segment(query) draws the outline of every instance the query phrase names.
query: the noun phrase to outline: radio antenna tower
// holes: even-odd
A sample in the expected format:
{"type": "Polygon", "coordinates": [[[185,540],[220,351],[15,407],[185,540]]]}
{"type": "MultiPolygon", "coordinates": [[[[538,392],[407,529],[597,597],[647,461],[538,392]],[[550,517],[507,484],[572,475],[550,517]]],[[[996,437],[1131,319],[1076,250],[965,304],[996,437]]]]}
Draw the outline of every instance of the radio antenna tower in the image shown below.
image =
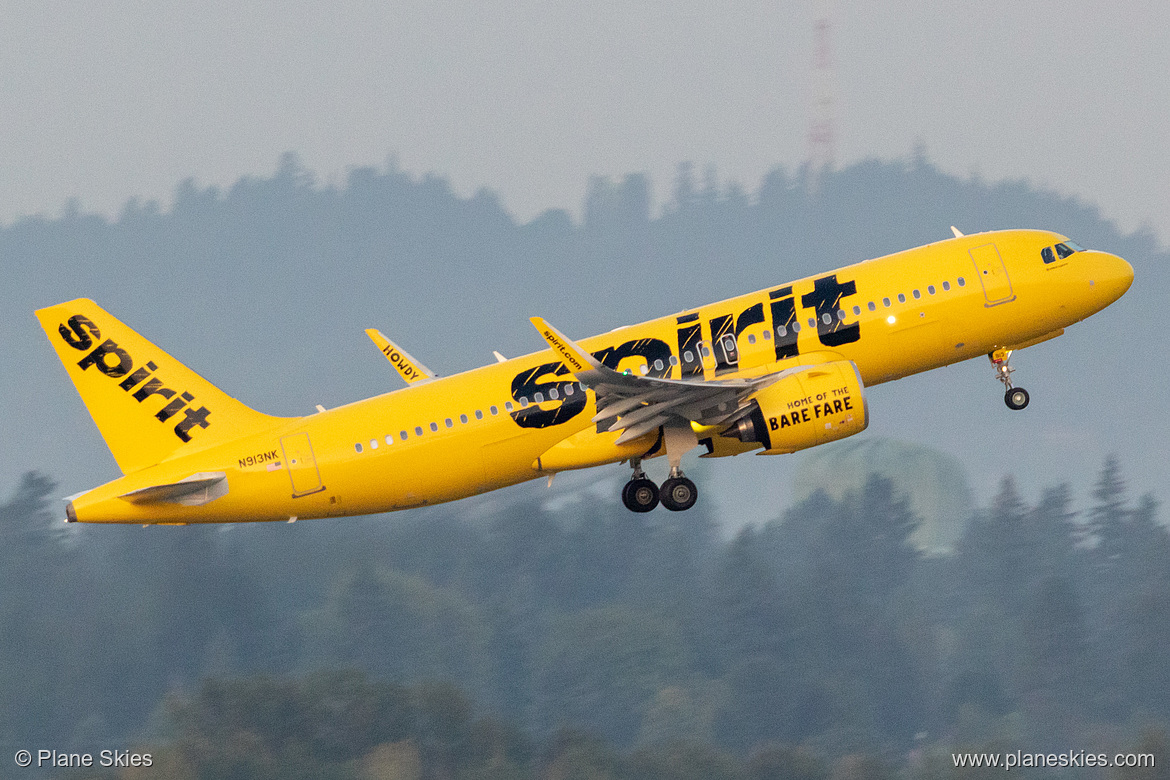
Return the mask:
{"type": "Polygon", "coordinates": [[[835,164],[836,142],[836,132],[834,112],[834,72],[832,52],[832,21],[830,0],[821,0],[818,4],[818,13],[814,23],[813,57],[811,79],[811,110],[808,137],[808,162],[815,190],[824,171],[832,170],[835,164]]]}

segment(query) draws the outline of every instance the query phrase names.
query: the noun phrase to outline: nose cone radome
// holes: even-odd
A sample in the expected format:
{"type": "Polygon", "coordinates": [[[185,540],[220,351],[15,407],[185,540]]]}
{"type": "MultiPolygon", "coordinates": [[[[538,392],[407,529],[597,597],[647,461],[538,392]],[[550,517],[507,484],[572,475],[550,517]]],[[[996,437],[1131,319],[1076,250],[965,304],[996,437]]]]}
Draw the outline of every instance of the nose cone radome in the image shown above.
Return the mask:
{"type": "Polygon", "coordinates": [[[1103,306],[1107,306],[1120,298],[1129,289],[1133,282],[1134,274],[1132,266],[1126,261],[1118,256],[1103,252],[1093,252],[1093,267],[1090,278],[1092,283],[1096,289],[1096,293],[1102,300],[1103,306]]]}

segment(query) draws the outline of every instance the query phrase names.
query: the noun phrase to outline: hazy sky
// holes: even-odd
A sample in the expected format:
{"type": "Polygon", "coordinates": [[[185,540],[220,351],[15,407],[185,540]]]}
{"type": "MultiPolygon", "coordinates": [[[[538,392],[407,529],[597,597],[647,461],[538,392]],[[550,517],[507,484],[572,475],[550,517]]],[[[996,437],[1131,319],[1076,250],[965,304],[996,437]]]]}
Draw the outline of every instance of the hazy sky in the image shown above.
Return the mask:
{"type": "MultiPolygon", "coordinates": [[[[282,151],[294,150],[325,180],[341,181],[353,165],[382,165],[391,152],[408,172],[440,172],[465,194],[487,185],[523,220],[548,207],[580,208],[588,176],[643,171],[652,175],[659,204],[668,196],[676,162],[690,160],[754,189],[770,167],[803,161],[810,118],[815,3],[752,0],[571,3],[528,0],[355,0],[270,2],[210,0],[199,2],[89,0],[85,2],[3,2],[0,47],[0,222],[33,213],[58,214],[69,196],[79,196],[85,209],[114,214],[129,196],[154,197],[167,204],[176,182],[190,175],[205,184],[228,185],[244,174],[270,174],[282,151]]],[[[965,176],[975,171],[985,179],[1024,178],[1097,204],[1127,230],[1145,223],[1170,240],[1170,45],[1170,4],[1164,0],[925,2],[838,3],[832,33],[839,162],[908,156],[919,138],[940,168],[965,176]]]]}

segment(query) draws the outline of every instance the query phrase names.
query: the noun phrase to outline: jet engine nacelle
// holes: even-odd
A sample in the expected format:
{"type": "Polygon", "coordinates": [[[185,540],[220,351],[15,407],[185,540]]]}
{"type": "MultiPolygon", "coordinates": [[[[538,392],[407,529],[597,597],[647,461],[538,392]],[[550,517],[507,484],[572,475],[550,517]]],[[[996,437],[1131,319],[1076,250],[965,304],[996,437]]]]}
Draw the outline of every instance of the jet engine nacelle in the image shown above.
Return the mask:
{"type": "Polygon", "coordinates": [[[851,361],[832,361],[785,377],[756,394],[753,399],[755,409],[728,429],[721,435],[738,439],[742,442],[758,442],[765,446],[764,454],[790,453],[853,435],[864,430],[868,424],[868,414],[862,381],[856,365],[851,361]]]}

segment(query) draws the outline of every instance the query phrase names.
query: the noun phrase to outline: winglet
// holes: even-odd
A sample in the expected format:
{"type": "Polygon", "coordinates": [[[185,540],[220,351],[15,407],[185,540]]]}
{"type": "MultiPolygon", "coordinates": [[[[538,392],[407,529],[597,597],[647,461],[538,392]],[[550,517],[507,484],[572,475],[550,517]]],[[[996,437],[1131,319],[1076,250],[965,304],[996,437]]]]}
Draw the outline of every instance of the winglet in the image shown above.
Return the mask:
{"type": "Polygon", "coordinates": [[[562,359],[571,372],[581,379],[583,374],[603,371],[603,365],[584,349],[539,317],[531,317],[530,321],[550,346],[562,359]]]}
{"type": "Polygon", "coordinates": [[[408,384],[424,381],[434,378],[435,374],[429,369],[404,350],[399,347],[378,330],[372,329],[366,329],[366,333],[408,384]]]}
{"type": "Polygon", "coordinates": [[[955,238],[963,237],[965,235],[952,224],[951,229],[955,238]]]}

